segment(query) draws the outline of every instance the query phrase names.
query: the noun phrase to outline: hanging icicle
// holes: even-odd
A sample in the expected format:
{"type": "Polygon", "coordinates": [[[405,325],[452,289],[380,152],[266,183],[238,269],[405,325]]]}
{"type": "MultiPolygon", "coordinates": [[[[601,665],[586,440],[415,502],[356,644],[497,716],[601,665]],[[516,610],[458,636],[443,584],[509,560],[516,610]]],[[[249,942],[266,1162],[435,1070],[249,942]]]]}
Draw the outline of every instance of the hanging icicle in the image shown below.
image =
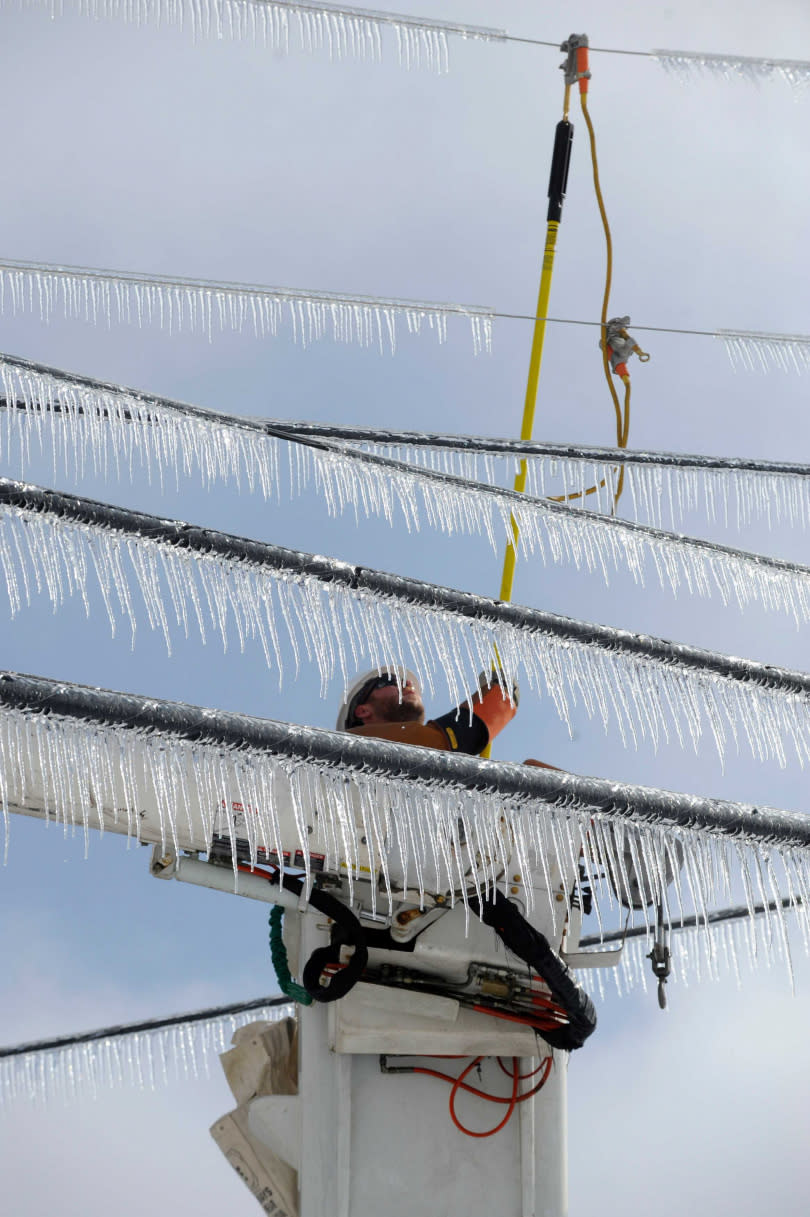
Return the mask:
{"type": "Polygon", "coordinates": [[[282,676],[282,641],[291,645],[297,667],[302,652],[318,665],[323,693],[331,679],[370,666],[412,667],[431,696],[440,674],[452,703],[462,702],[478,687],[478,675],[498,655],[507,689],[519,677],[540,695],[547,695],[569,726],[576,701],[606,725],[613,720],[626,743],[647,739],[655,746],[672,735],[699,750],[709,734],[722,757],[727,742],[744,736],[754,756],[786,762],[785,742],[789,740],[801,764],[810,756],[810,676],[487,598],[185,524],[0,479],[0,556],[12,613],[27,603],[33,592],[48,595],[55,606],[71,595],[81,595],[90,614],[89,593],[100,591],[114,633],[119,616],[129,621],[133,636],[142,601],[150,628],[161,630],[170,649],[173,633],[196,628],[204,642],[210,630],[224,643],[260,644],[267,664],[282,676]]]}
{"type": "Polygon", "coordinates": [[[180,1015],[166,1019],[106,1028],[100,1031],[0,1049],[0,1108],[17,1101],[37,1102],[53,1100],[71,1102],[83,1097],[95,1098],[101,1090],[123,1087],[153,1090],[168,1084],[208,1076],[211,1060],[229,1048],[232,1036],[239,1028],[259,1020],[273,1022],[292,1015],[295,1008],[284,999],[267,999],[263,1001],[245,1002],[205,1012],[180,1015]]]}
{"type": "Polygon", "coordinates": [[[724,344],[732,366],[747,371],[763,371],[780,370],[786,372],[804,372],[810,370],[810,336],[747,331],[719,330],[716,335],[724,344]]]}
{"type": "Polygon", "coordinates": [[[798,95],[810,82],[810,62],[806,61],[742,56],[687,51],[655,49],[650,53],[666,71],[687,82],[696,74],[706,74],[727,82],[734,79],[741,79],[751,83],[759,83],[777,78],[789,84],[798,95]]]}
{"type": "Polygon", "coordinates": [[[331,61],[351,58],[377,63],[383,60],[386,33],[395,35],[399,64],[406,68],[425,68],[444,75],[449,69],[449,38],[455,36],[466,40],[503,41],[506,36],[503,30],[348,6],[311,2],[307,0],[72,0],[34,0],[56,18],[74,10],[93,21],[115,19],[137,26],[173,26],[190,30],[194,38],[246,40],[285,54],[292,50],[327,53],[331,61]]]}
{"type": "Polygon", "coordinates": [[[97,324],[102,319],[120,324],[156,325],[172,334],[182,331],[205,334],[211,342],[215,333],[252,331],[256,337],[276,337],[283,327],[290,326],[294,340],[307,345],[331,335],[332,340],[395,351],[398,323],[403,323],[409,333],[420,334],[425,327],[435,332],[440,343],[446,341],[448,317],[464,317],[470,324],[475,352],[491,350],[492,311],[480,307],[289,289],[6,260],[0,261],[0,311],[37,313],[43,322],[50,322],[56,314],[97,324]]]}

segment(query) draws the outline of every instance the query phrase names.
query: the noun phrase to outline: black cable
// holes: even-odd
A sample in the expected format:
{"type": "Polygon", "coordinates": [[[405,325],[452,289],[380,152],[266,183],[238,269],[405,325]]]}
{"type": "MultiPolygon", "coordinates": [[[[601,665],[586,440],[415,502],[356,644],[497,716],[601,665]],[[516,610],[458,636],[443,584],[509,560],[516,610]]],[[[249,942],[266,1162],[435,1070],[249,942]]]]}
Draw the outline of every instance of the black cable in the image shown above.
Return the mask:
{"type": "MultiPolygon", "coordinates": [[[[733,922],[759,916],[767,912],[774,912],[780,908],[786,911],[802,905],[801,899],[785,897],[779,902],[773,901],[755,904],[750,908],[746,906],[736,906],[699,915],[690,915],[668,925],[667,929],[673,933],[693,928],[733,922]]],[[[582,937],[579,942],[578,949],[594,948],[602,945],[646,936],[654,932],[654,927],[645,925],[612,931],[602,934],[582,937]]]]}
{"type": "MultiPolygon", "coordinates": [[[[63,383],[67,392],[84,389],[111,396],[111,406],[117,406],[116,418],[135,423],[160,423],[159,417],[149,418],[149,410],[169,413],[201,423],[260,435],[275,435],[289,442],[302,442],[306,439],[337,439],[357,443],[447,449],[464,453],[500,456],[535,456],[613,464],[627,464],[810,477],[810,465],[796,462],[630,450],[569,443],[418,432],[294,420],[264,419],[227,413],[171,399],[5,354],[0,352],[0,362],[22,376],[31,390],[30,375],[63,383]]],[[[81,417],[93,411],[81,404],[63,404],[58,401],[34,402],[0,396],[0,409],[13,409],[34,414],[62,413],[81,417]]],[[[97,407],[96,414],[103,419],[114,415],[111,407],[97,407]]],[[[599,325],[598,321],[570,323],[599,325]]],[[[58,383],[50,388],[57,395],[58,383]]]]}
{"type": "MultiPolygon", "coordinates": [[[[313,886],[308,896],[308,903],[333,921],[334,925],[330,945],[315,949],[302,971],[303,986],[315,1002],[328,1003],[339,999],[347,994],[359,980],[368,963],[368,950],[364,932],[359,921],[350,908],[326,891],[313,886]],[[321,976],[328,965],[339,966],[341,949],[344,945],[354,947],[353,954],[346,966],[333,973],[325,986],[321,984],[321,976]]],[[[282,886],[300,897],[304,891],[304,882],[285,874],[281,879],[282,886]]],[[[274,874],[271,883],[279,877],[274,874]]]]}

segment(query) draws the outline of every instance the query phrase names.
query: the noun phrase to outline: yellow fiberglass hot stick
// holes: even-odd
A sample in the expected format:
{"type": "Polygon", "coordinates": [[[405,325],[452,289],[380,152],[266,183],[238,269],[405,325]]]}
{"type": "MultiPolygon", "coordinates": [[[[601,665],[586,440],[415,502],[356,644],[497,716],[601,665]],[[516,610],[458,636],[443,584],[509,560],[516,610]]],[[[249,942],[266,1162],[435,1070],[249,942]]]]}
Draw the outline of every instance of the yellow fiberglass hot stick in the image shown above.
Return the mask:
{"type": "MultiPolygon", "coordinates": [[[[574,128],[568,118],[570,91],[572,84],[579,80],[581,89],[587,86],[588,72],[588,40],[586,35],[572,35],[562,46],[568,57],[563,66],[565,73],[564,114],[556,129],[548,193],[547,231],[531,352],[520,438],[525,441],[532,438],[537,397],[557,237],[566,190],[574,128]]],[[[519,530],[514,515],[511,519],[512,540],[507,544],[499,596],[502,601],[510,601],[513,588],[519,530]]],[[[514,489],[519,492],[525,491],[528,464],[523,460],[514,482],[514,489]]]]}
{"type": "MultiPolygon", "coordinates": [[[[557,237],[567,185],[573,135],[573,127],[568,118],[571,85],[579,79],[581,89],[591,74],[588,70],[588,40],[586,35],[574,35],[560,47],[567,53],[567,61],[562,65],[565,72],[565,85],[563,117],[556,127],[548,192],[547,230],[530,359],[520,438],[525,441],[532,438],[557,237]]],[[[511,521],[512,539],[507,543],[499,597],[501,601],[509,601],[512,595],[519,534],[519,525],[512,514],[511,521]]],[[[522,493],[525,489],[527,474],[527,462],[522,460],[514,482],[514,489],[522,493]]],[[[491,749],[488,744],[482,755],[488,758],[491,749]]]]}

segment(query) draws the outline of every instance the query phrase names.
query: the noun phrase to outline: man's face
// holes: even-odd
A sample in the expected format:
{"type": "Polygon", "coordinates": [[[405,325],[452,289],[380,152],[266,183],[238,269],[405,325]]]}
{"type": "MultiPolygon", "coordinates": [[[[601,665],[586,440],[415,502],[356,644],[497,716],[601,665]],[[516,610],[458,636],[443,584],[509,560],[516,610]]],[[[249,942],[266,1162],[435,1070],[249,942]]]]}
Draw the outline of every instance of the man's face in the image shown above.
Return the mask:
{"type": "Polygon", "coordinates": [[[420,691],[409,679],[399,688],[395,684],[388,684],[373,690],[367,697],[365,701],[356,707],[355,716],[363,726],[378,723],[395,723],[422,722],[424,717],[424,707],[420,691]]]}

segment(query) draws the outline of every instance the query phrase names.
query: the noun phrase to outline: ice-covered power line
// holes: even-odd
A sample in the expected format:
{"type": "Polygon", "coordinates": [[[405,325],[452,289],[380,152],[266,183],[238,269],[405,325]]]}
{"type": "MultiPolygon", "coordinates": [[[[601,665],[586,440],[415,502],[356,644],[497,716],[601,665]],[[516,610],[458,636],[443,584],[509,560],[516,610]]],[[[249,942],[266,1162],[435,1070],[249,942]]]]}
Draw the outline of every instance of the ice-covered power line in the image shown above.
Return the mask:
{"type": "MultiPolygon", "coordinates": [[[[776,912],[779,906],[776,901],[770,901],[766,904],[739,905],[720,910],[713,910],[707,914],[706,921],[708,925],[716,925],[749,919],[776,912]]],[[[580,949],[586,949],[618,943],[635,938],[648,936],[652,931],[652,927],[642,926],[629,926],[618,930],[582,937],[579,943],[580,949]]],[[[678,933],[699,927],[702,921],[698,915],[693,914],[676,920],[668,927],[671,932],[678,933]]],[[[793,906],[794,902],[786,898],[781,903],[781,908],[786,911],[793,906]]]]}
{"type": "Polygon", "coordinates": [[[406,68],[426,68],[443,74],[449,69],[449,38],[480,41],[505,41],[506,31],[495,28],[364,8],[299,0],[75,0],[34,0],[56,17],[72,10],[92,19],[118,19],[138,26],[150,24],[188,28],[195,38],[248,40],[284,53],[296,50],[327,53],[330,59],[356,58],[362,61],[382,62],[387,36],[392,35],[399,63],[406,68]]]}
{"type": "MultiPolygon", "coordinates": [[[[719,595],[725,604],[736,602],[740,610],[752,603],[789,614],[797,624],[810,621],[810,568],[583,509],[573,510],[565,504],[467,480],[380,457],[324,444],[312,454],[317,464],[313,478],[334,512],[353,507],[355,514],[377,514],[392,522],[398,509],[409,527],[418,529],[422,519],[449,535],[461,532],[486,537],[495,549],[500,539],[510,541],[517,523],[522,553],[548,561],[600,573],[607,583],[612,571],[625,569],[643,586],[648,569],[653,569],[661,586],[676,595],[681,588],[702,596],[719,595]]],[[[605,476],[603,493],[597,483],[595,501],[609,500],[613,478],[605,476]]]]}
{"type": "Polygon", "coordinates": [[[788,83],[797,91],[805,89],[810,82],[810,65],[808,61],[699,52],[660,49],[649,53],[664,69],[682,79],[689,80],[696,74],[706,74],[724,81],[739,79],[754,83],[776,78],[788,83]]]}
{"type": "MultiPolygon", "coordinates": [[[[13,457],[12,433],[20,442],[19,425],[27,418],[40,442],[50,435],[76,474],[88,467],[119,478],[136,451],[152,475],[155,464],[162,479],[168,466],[178,480],[196,464],[205,482],[229,475],[280,497],[287,469],[289,493],[298,493],[314,484],[334,513],[351,507],[356,515],[379,515],[392,523],[398,515],[411,530],[426,524],[450,535],[460,532],[485,537],[494,547],[512,537],[513,520],[519,524],[523,552],[551,561],[599,572],[606,580],[614,569],[626,569],[642,584],[649,567],[664,588],[676,593],[682,588],[705,597],[714,594],[743,608],[753,602],[791,614],[797,623],[810,620],[810,568],[657,529],[560,503],[387,458],[316,437],[299,428],[290,433],[293,443],[305,446],[292,462],[279,461],[273,444],[288,437],[282,425],[228,417],[123,391],[86,390],[82,382],[36,373],[15,361],[0,361],[6,395],[6,453],[13,457]],[[21,402],[9,393],[23,392],[21,402]]],[[[613,470],[606,470],[590,503],[611,507],[613,470]]],[[[17,444],[19,463],[24,465],[28,443],[17,444]]]]}
{"type": "MultiPolygon", "coordinates": [[[[493,320],[538,321],[532,314],[504,312],[485,306],[412,300],[246,284],[2,259],[0,263],[0,311],[38,313],[43,322],[50,322],[55,314],[96,323],[101,319],[119,324],[156,325],[170,333],[185,331],[205,334],[210,342],[218,331],[252,332],[258,337],[275,337],[288,326],[295,341],[307,345],[330,336],[333,340],[395,351],[399,324],[416,335],[426,328],[434,331],[440,343],[446,341],[448,319],[463,318],[469,322],[475,353],[491,351],[493,320]]],[[[724,344],[733,368],[806,372],[810,367],[810,336],[727,329],[701,330],[635,324],[634,329],[683,335],[718,337],[724,344]]],[[[598,326],[600,322],[550,317],[544,319],[552,324],[598,326]]]]}
{"type": "MultiPolygon", "coordinates": [[[[425,67],[442,73],[448,71],[450,38],[561,49],[559,41],[512,34],[504,30],[426,17],[304,0],[72,0],[33,0],[56,18],[74,10],[91,19],[118,19],[134,25],[172,25],[189,28],[195,38],[246,39],[285,53],[296,48],[310,53],[325,51],[331,59],[356,58],[380,63],[383,57],[385,33],[394,33],[400,65],[407,67],[425,67]]],[[[695,74],[708,74],[726,81],[741,79],[754,83],[779,78],[800,91],[810,80],[810,64],[806,61],[663,49],[644,51],[623,48],[591,47],[591,53],[651,58],[667,71],[687,80],[695,74]]]]}
{"type": "Polygon", "coordinates": [[[370,871],[389,884],[388,859],[394,853],[410,885],[424,890],[426,872],[465,900],[469,888],[496,883],[508,853],[523,874],[543,876],[550,900],[554,889],[546,873],[549,858],[582,857],[594,887],[595,907],[603,927],[610,912],[625,920],[619,901],[630,899],[625,858],[631,857],[641,902],[658,901],[665,889],[671,920],[694,911],[701,921],[742,882],[748,906],[773,903],[769,931],[783,941],[785,892],[805,932],[810,858],[810,817],[796,814],[437,751],[32,677],[0,673],[0,791],[4,808],[25,810],[88,830],[106,824],[137,833],[141,820],[131,809],[145,807],[170,842],[189,835],[196,849],[207,849],[213,832],[232,840],[247,831],[230,806],[250,807],[251,849],[289,850],[308,868],[310,842],[325,842],[325,870],[343,866],[355,874],[362,844],[370,871]],[[467,849],[479,859],[470,878],[467,849]]]}
{"type": "MultiPolygon", "coordinates": [[[[631,849],[643,895],[658,886],[673,854],[681,859],[670,901],[672,909],[697,908],[701,924],[711,921],[711,908],[730,885],[742,879],[753,912],[759,902],[773,906],[766,945],[769,956],[785,950],[783,910],[795,907],[803,930],[810,850],[810,820],[803,816],[388,743],[5,672],[0,675],[0,799],[5,810],[30,806],[34,792],[46,792],[40,813],[88,830],[114,807],[125,821],[129,808],[156,804],[168,840],[176,836],[196,809],[221,806],[223,792],[235,792],[257,812],[257,843],[276,840],[280,825],[271,823],[281,782],[294,798],[301,851],[308,850],[308,820],[334,820],[338,854],[351,858],[360,832],[381,854],[395,845],[417,871],[438,856],[449,860],[457,853],[459,820],[467,841],[509,842],[529,874],[543,871],[545,857],[580,855],[611,874],[618,893],[626,881],[623,859],[631,849]],[[781,884],[792,896],[775,898],[781,884]]],[[[0,1050],[0,1090],[5,1098],[33,1098],[116,1084],[157,1085],[179,1072],[194,1076],[210,1051],[222,1051],[226,1032],[252,1018],[273,1019],[289,1012],[282,998],[261,1000],[0,1050]]],[[[609,886],[594,876],[603,921],[611,911],[625,919],[609,886]]],[[[706,940],[704,968],[717,956],[716,943],[706,940]]]]}
{"type": "Polygon", "coordinates": [[[754,755],[786,762],[785,741],[790,741],[801,763],[810,757],[810,675],[498,601],[382,572],[14,482],[0,478],[0,555],[12,612],[18,611],[36,590],[57,605],[72,593],[83,598],[89,614],[89,594],[94,588],[102,595],[113,631],[121,615],[135,628],[141,600],[150,626],[163,631],[168,647],[174,634],[196,627],[204,641],[210,630],[226,643],[258,644],[281,682],[284,646],[291,645],[297,666],[302,652],[318,665],[323,691],[333,677],[364,666],[409,665],[431,693],[440,674],[453,701],[460,701],[477,687],[477,673],[499,656],[507,686],[519,677],[552,702],[567,723],[575,701],[607,724],[616,721],[625,742],[686,737],[697,750],[709,735],[722,754],[728,740],[743,735],[754,755]]]}
{"type": "Polygon", "coordinates": [[[265,1018],[268,1011],[280,1009],[281,1013],[276,1017],[284,1017],[292,1007],[289,999],[283,996],[275,996],[237,1002],[175,1015],[160,1017],[55,1037],[0,1048],[0,1060],[76,1046],[96,1041],[113,1039],[125,1035],[140,1034],[163,1030],[171,1027],[236,1017],[243,1014],[249,1014],[256,1018],[265,1018]]]}
{"type": "MultiPolygon", "coordinates": [[[[568,501],[573,507],[598,504],[600,496],[582,492],[605,481],[606,502],[612,501],[608,489],[619,466],[625,468],[625,507],[636,520],[678,527],[688,513],[701,510],[708,519],[744,525],[757,518],[770,524],[810,524],[810,466],[790,462],[611,449],[585,445],[421,433],[240,416],[175,401],[9,356],[0,354],[0,453],[9,472],[25,473],[37,453],[51,460],[55,479],[61,469],[69,477],[82,477],[86,470],[108,478],[139,469],[163,481],[168,473],[178,482],[196,471],[206,485],[229,482],[269,496],[277,495],[288,463],[278,461],[277,433],[293,441],[317,439],[349,442],[353,448],[406,461],[422,468],[496,486],[510,485],[524,458],[527,464],[527,492],[539,498],[567,493],[581,496],[568,501]]],[[[307,483],[308,465],[303,459],[289,466],[291,488],[307,483]]]]}
{"type": "Polygon", "coordinates": [[[156,325],[170,333],[185,331],[205,334],[211,341],[215,333],[251,331],[258,337],[276,336],[282,328],[289,328],[295,340],[307,344],[329,337],[336,341],[395,350],[398,331],[403,324],[410,334],[432,329],[440,342],[446,340],[448,319],[462,318],[470,325],[475,352],[491,348],[492,311],[481,307],[243,284],[1,259],[0,264],[0,311],[36,313],[46,323],[56,314],[95,323],[102,319],[121,324],[156,325]]]}
{"type": "Polygon", "coordinates": [[[153,1089],[161,1085],[207,1075],[211,1058],[227,1049],[234,1031],[257,1020],[270,1022],[292,1015],[294,1008],[285,997],[270,997],[197,1011],[0,1048],[0,1107],[16,1101],[36,1101],[54,1098],[69,1101],[84,1093],[93,1097],[102,1089],[123,1086],[153,1089]]]}

